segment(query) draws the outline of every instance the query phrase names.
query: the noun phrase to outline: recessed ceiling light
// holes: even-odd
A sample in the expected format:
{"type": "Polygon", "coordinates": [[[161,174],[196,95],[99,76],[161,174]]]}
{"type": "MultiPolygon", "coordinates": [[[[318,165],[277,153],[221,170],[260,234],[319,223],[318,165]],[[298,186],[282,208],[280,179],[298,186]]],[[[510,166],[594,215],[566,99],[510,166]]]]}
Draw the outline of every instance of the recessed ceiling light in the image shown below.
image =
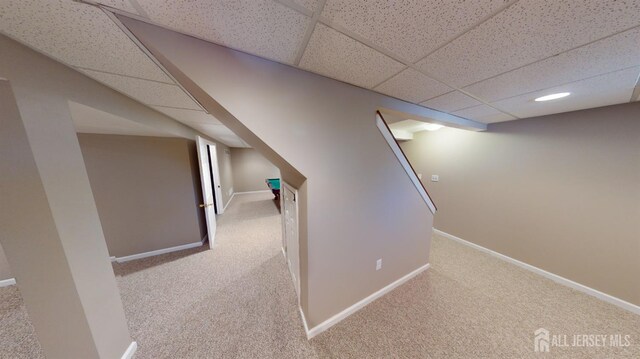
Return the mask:
{"type": "Polygon", "coordinates": [[[560,93],[557,93],[544,96],[536,98],[534,101],[539,102],[541,102],[553,100],[563,98],[570,95],[572,93],[568,92],[564,92],[560,93]]]}
{"type": "Polygon", "coordinates": [[[437,124],[432,124],[428,123],[423,125],[423,129],[427,130],[428,131],[435,131],[440,129],[444,127],[443,125],[437,124]]]}

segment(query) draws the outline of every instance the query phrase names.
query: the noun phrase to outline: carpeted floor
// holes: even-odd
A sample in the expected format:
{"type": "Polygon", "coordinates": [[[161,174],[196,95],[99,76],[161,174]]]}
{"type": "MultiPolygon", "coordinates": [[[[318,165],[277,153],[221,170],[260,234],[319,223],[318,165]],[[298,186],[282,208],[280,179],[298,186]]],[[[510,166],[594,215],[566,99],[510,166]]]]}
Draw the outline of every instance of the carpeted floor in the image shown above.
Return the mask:
{"type": "MultiPolygon", "coordinates": [[[[209,251],[205,247],[131,262],[114,266],[132,335],[140,346],[135,358],[450,358],[527,358],[550,357],[575,358],[605,357],[612,358],[640,358],[640,317],[457,243],[438,236],[433,237],[430,269],[308,342],[299,317],[293,286],[281,252],[281,224],[270,194],[238,194],[219,221],[215,250],[209,251]],[[574,334],[621,334],[630,336],[631,347],[616,348],[552,347],[549,354],[534,353],[534,330],[543,327],[553,334],[566,335],[569,346],[574,334]]],[[[37,358],[42,356],[16,286],[0,289],[0,358],[37,358]]]]}

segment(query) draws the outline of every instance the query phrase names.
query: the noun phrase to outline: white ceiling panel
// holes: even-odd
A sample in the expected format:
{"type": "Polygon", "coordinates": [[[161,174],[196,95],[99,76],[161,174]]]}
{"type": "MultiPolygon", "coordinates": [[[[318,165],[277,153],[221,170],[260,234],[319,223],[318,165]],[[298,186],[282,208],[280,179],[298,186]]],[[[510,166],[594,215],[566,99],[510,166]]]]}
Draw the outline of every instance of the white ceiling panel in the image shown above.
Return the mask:
{"type": "Polygon", "coordinates": [[[179,1],[139,0],[137,1],[152,19],[166,26],[219,44],[284,63],[293,63],[298,47],[304,36],[310,18],[272,0],[249,0],[221,1],[201,0],[179,1]]]}
{"type": "Polygon", "coordinates": [[[491,123],[507,121],[517,119],[512,116],[499,111],[489,106],[482,104],[483,105],[476,106],[458,111],[454,112],[455,115],[480,122],[487,123],[491,123]]]}
{"type": "Polygon", "coordinates": [[[401,58],[411,62],[417,61],[459,34],[465,29],[476,24],[505,5],[505,0],[444,1],[440,0],[410,0],[395,2],[390,2],[386,0],[372,0],[368,1],[354,0],[328,0],[321,16],[352,31],[386,49],[396,54],[401,58]]]}
{"type": "Polygon", "coordinates": [[[206,112],[199,110],[189,110],[181,109],[159,106],[151,106],[156,110],[165,114],[183,123],[188,124],[212,124],[221,125],[222,123],[216,119],[213,115],[207,114],[206,112]]]}
{"type": "Polygon", "coordinates": [[[67,0],[21,0],[19,1],[0,1],[0,31],[66,64],[136,77],[172,83],[171,79],[132,42],[101,10],[96,7],[67,0]]]}
{"type": "Polygon", "coordinates": [[[430,73],[436,74],[447,83],[457,87],[462,87],[513,69],[588,43],[640,24],[640,0],[615,1],[611,0],[592,0],[570,1],[546,0],[521,0],[477,27],[428,56],[418,64],[419,68],[430,73]]]}
{"type": "Polygon", "coordinates": [[[373,49],[322,24],[317,25],[300,62],[301,68],[332,78],[367,88],[373,87],[401,70],[404,65],[373,49]]]}
{"type": "Polygon", "coordinates": [[[132,4],[129,0],[97,0],[96,2],[100,4],[108,6],[136,14],[139,14],[135,7],[132,4]]]}
{"type": "Polygon", "coordinates": [[[175,135],[161,131],[121,117],[74,102],[69,102],[69,108],[77,133],[84,133],[106,134],[121,135],[151,136],[164,137],[176,137],[175,135]]]}
{"type": "Polygon", "coordinates": [[[629,102],[640,71],[640,66],[607,74],[551,88],[506,99],[494,103],[492,104],[515,115],[523,118],[571,111],[629,102]],[[561,99],[545,102],[535,102],[534,98],[558,92],[572,92],[570,96],[561,99]]]}
{"type": "Polygon", "coordinates": [[[611,37],[518,69],[478,83],[465,88],[469,92],[487,101],[494,101],[583,79],[618,70],[640,65],[640,27],[611,37]]]}
{"type": "Polygon", "coordinates": [[[316,11],[316,10],[318,7],[319,0],[293,0],[293,2],[297,4],[302,6],[311,11],[316,11]]]}
{"type": "Polygon", "coordinates": [[[445,112],[451,112],[482,104],[481,102],[458,91],[453,91],[448,93],[431,99],[427,101],[422,102],[421,105],[434,109],[445,112]]]}
{"type": "Polygon", "coordinates": [[[411,102],[418,103],[427,99],[435,97],[448,92],[453,89],[411,68],[408,68],[376,87],[375,90],[385,94],[411,102]]]}
{"type": "Polygon", "coordinates": [[[173,107],[186,109],[201,110],[201,107],[195,102],[178,86],[153,81],[137,79],[128,77],[87,70],[80,70],[89,76],[147,105],[161,105],[167,107],[173,107]]]}

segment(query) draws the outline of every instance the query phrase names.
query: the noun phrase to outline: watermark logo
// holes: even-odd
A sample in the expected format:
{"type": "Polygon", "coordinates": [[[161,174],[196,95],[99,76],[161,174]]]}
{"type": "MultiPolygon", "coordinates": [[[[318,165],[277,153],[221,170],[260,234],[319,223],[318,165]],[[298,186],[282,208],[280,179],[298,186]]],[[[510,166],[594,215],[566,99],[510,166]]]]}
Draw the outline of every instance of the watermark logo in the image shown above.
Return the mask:
{"type": "Polygon", "coordinates": [[[631,346],[631,336],[620,334],[576,334],[572,335],[556,334],[551,334],[546,328],[540,328],[534,331],[534,352],[549,352],[552,347],[566,348],[573,347],[626,347],[631,346]]]}
{"type": "Polygon", "coordinates": [[[549,348],[550,343],[549,338],[550,334],[549,331],[543,328],[538,328],[534,333],[534,352],[549,352],[550,346],[549,348]]]}

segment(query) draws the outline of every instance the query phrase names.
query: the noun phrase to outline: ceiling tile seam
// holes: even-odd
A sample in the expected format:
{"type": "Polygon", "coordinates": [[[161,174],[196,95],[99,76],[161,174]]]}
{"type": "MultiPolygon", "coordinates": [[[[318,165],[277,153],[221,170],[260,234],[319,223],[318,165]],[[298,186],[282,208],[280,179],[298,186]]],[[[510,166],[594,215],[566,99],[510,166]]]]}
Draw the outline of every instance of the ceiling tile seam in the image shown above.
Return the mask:
{"type": "Polygon", "coordinates": [[[105,8],[109,9],[109,11],[117,10],[117,11],[127,15],[130,16],[140,16],[140,15],[121,9],[115,8],[111,6],[100,3],[98,1],[88,0],[71,0],[78,3],[96,7],[100,9],[105,8]]]}
{"type": "Polygon", "coordinates": [[[636,69],[640,69],[640,65],[631,66],[606,72],[572,81],[565,82],[560,84],[535,90],[529,91],[515,95],[502,98],[491,101],[493,103],[502,101],[538,92],[557,87],[565,86],[583,81],[589,80],[597,77],[609,75],[614,73],[628,70],[638,68],[636,69]]]}
{"type": "MultiPolygon", "coordinates": [[[[455,90],[454,88],[454,90],[431,98],[421,102],[420,105],[425,102],[444,96],[457,92],[463,93],[458,90],[455,90]]],[[[474,107],[479,106],[481,105],[476,104],[456,109],[449,111],[451,112],[460,111],[468,109],[474,107]]],[[[424,106],[429,106],[427,105],[422,105],[424,106]]]]}
{"type": "MultiPolygon", "coordinates": [[[[303,15],[307,16],[308,17],[313,17],[314,13],[314,11],[310,10],[305,7],[294,2],[290,0],[273,0],[273,1],[291,9],[298,12],[303,15]]],[[[321,13],[321,9],[320,11],[316,11],[318,14],[321,13]]],[[[324,8],[324,2],[326,2],[326,0],[322,3],[324,8]]]]}
{"type": "Polygon", "coordinates": [[[436,48],[420,58],[414,62],[416,64],[423,60],[434,53],[443,48],[452,42],[463,36],[499,14],[518,2],[520,0],[512,0],[505,4],[497,10],[481,19],[476,23],[458,34],[452,37],[450,40],[446,41],[436,48]]]}
{"type": "Polygon", "coordinates": [[[145,78],[138,77],[124,74],[107,71],[79,66],[74,66],[76,69],[96,72],[123,77],[139,80],[154,82],[165,85],[168,85],[177,86],[175,83],[171,82],[167,82],[156,80],[145,78]]]}
{"type": "MultiPolygon", "coordinates": [[[[319,21],[327,26],[360,43],[402,64],[419,72],[433,80],[447,86],[464,94],[498,111],[518,119],[519,117],[501,109],[482,99],[444,81],[439,78],[428,73],[422,70],[412,63],[381,47],[374,44],[362,36],[349,30],[342,26],[334,23],[328,19],[321,16],[319,21]]],[[[419,105],[419,102],[413,104],[419,105]]]]}
{"type": "Polygon", "coordinates": [[[547,60],[561,55],[590,45],[596,42],[601,41],[628,31],[630,31],[640,27],[640,25],[636,25],[620,31],[614,33],[592,41],[563,51],[549,56],[517,67],[509,70],[477,81],[469,84],[464,85],[464,88],[472,86],[485,81],[490,80],[503,75],[519,70],[528,66],[533,65],[539,62],[542,62],[547,60]]]}
{"type": "Polygon", "coordinates": [[[74,71],[78,71],[75,65],[69,63],[64,60],[52,55],[47,54],[41,51],[40,49],[36,48],[30,44],[8,34],[1,31],[0,30],[0,34],[1,34],[19,43],[33,51],[57,62],[69,68],[74,71]]]}
{"type": "Polygon", "coordinates": [[[395,77],[404,71],[409,68],[409,67],[404,64],[402,64],[403,66],[399,71],[395,72],[370,88],[373,90],[375,90],[378,86],[382,86],[381,85],[395,77]]]}
{"type": "Polygon", "coordinates": [[[307,48],[313,33],[315,30],[320,15],[323,10],[327,0],[320,0],[317,6],[317,9],[313,15],[308,25],[303,38],[299,46],[293,63],[295,66],[299,66],[301,60],[307,48]]]}
{"type": "MultiPolygon", "coordinates": [[[[152,61],[174,82],[174,86],[178,86],[184,93],[202,109],[204,110],[204,107],[180,84],[148,50],[129,30],[123,23],[119,21],[115,15],[116,12],[112,11],[101,6],[101,8],[114,23],[114,24],[119,27],[132,42],[152,61]]],[[[141,21],[146,21],[146,19],[142,18],[141,21]]],[[[130,13],[126,13],[125,16],[130,13]]]]}
{"type": "Polygon", "coordinates": [[[636,84],[632,93],[630,100],[630,102],[632,102],[640,100],[640,72],[636,81],[636,84]]]}
{"type": "Polygon", "coordinates": [[[488,106],[498,111],[508,115],[517,119],[521,117],[516,116],[509,112],[504,110],[481,98],[460,88],[451,85],[447,83],[435,76],[423,70],[412,64],[408,67],[410,67],[419,72],[425,75],[454,89],[482,103],[483,104],[488,106]]]}
{"type": "Polygon", "coordinates": [[[131,5],[138,13],[140,15],[147,18],[150,18],[148,14],[144,9],[137,1],[138,0],[128,0],[131,5]]]}

